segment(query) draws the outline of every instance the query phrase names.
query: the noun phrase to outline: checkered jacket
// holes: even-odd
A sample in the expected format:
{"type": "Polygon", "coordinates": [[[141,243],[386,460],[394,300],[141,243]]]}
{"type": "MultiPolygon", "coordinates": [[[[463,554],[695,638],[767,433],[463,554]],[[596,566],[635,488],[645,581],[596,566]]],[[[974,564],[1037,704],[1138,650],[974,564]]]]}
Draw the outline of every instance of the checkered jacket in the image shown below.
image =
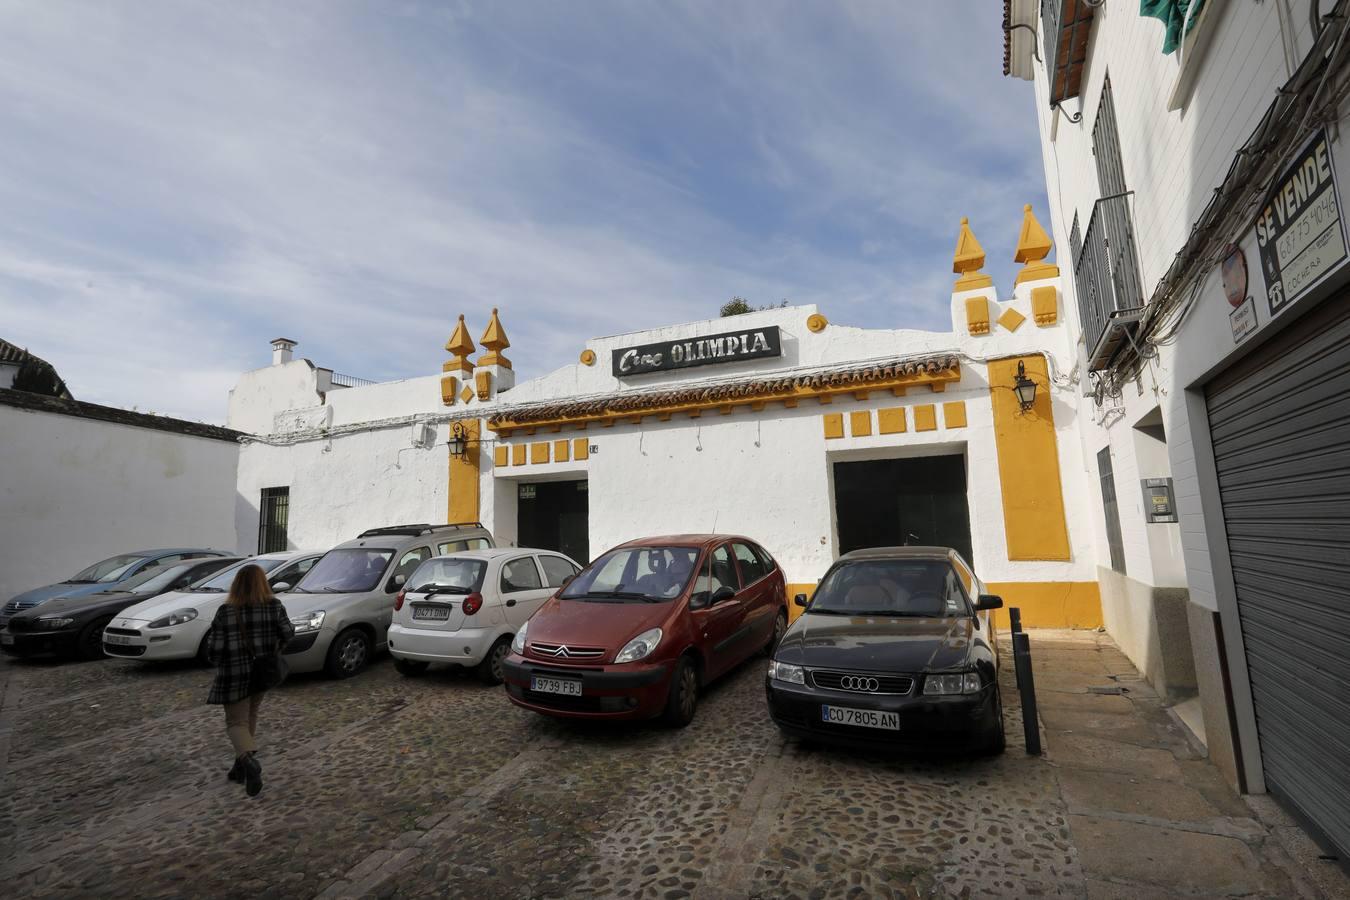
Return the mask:
{"type": "Polygon", "coordinates": [[[212,704],[226,704],[249,697],[249,683],[253,655],[276,651],[294,635],[294,628],[281,602],[274,597],[261,604],[243,607],[224,604],[217,611],[210,632],[209,654],[218,669],[206,702],[212,704]],[[251,638],[251,646],[246,646],[245,632],[251,638]]]}

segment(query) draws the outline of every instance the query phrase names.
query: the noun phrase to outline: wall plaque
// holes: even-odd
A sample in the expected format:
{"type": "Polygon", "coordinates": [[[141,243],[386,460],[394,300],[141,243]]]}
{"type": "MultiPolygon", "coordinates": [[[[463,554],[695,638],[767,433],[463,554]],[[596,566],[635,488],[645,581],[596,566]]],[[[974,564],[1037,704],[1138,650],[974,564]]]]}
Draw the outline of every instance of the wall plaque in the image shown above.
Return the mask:
{"type": "Polygon", "coordinates": [[[778,325],[764,327],[612,350],[613,374],[620,377],[698,366],[727,363],[782,355],[781,337],[778,325]]]}

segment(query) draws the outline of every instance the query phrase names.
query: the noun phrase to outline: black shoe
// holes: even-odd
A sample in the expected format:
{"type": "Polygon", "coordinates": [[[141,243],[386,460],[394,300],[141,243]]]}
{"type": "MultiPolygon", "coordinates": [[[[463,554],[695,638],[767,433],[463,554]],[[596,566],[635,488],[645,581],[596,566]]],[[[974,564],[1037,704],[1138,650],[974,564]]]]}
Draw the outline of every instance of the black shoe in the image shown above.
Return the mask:
{"type": "Polygon", "coordinates": [[[239,758],[237,758],[227,774],[228,781],[239,783],[244,782],[244,770],[239,758]]]}
{"type": "Polygon", "coordinates": [[[241,759],[244,776],[246,792],[249,797],[255,796],[262,790],[261,766],[251,752],[241,759]]]}

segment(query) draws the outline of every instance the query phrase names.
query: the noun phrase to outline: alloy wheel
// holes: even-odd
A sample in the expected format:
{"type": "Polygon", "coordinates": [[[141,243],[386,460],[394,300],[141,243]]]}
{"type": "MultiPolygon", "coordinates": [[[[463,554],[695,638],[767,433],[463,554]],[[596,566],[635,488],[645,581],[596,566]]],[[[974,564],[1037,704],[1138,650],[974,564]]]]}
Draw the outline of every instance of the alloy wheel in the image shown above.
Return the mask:
{"type": "Polygon", "coordinates": [[[687,719],[692,718],[697,698],[697,678],[693,666],[686,666],[682,669],[680,686],[681,692],[679,702],[682,716],[687,719]]]}
{"type": "Polygon", "coordinates": [[[491,649],[490,666],[491,674],[494,679],[499,682],[504,680],[503,662],[510,649],[509,645],[503,642],[499,642],[491,649]]]}
{"type": "Polygon", "coordinates": [[[351,635],[344,642],[339,651],[339,658],[342,668],[348,672],[356,672],[365,661],[366,653],[365,640],[358,635],[351,635]]]}

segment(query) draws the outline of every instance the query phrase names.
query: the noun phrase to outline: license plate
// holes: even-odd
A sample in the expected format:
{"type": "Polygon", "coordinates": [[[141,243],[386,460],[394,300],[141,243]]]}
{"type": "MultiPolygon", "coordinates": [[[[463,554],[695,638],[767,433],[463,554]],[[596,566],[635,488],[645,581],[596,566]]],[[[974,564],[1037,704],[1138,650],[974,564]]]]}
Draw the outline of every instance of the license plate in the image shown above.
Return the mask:
{"type": "Polygon", "coordinates": [[[417,620],[448,621],[450,614],[450,609],[447,607],[426,605],[428,606],[413,606],[412,619],[417,620]]]}
{"type": "Polygon", "coordinates": [[[132,641],[131,637],[122,635],[111,635],[105,634],[103,639],[105,643],[117,645],[130,645],[132,641]]]}
{"type": "Polygon", "coordinates": [[[531,681],[531,691],[550,693],[572,696],[582,696],[582,681],[534,676],[531,681]]]}
{"type": "Polygon", "coordinates": [[[898,713],[872,710],[864,710],[826,705],[822,705],[822,721],[828,723],[892,730],[900,730],[898,713]]]}
{"type": "Polygon", "coordinates": [[[0,634],[0,645],[9,646],[13,645],[15,641],[14,636],[7,634],[0,634]]]}

